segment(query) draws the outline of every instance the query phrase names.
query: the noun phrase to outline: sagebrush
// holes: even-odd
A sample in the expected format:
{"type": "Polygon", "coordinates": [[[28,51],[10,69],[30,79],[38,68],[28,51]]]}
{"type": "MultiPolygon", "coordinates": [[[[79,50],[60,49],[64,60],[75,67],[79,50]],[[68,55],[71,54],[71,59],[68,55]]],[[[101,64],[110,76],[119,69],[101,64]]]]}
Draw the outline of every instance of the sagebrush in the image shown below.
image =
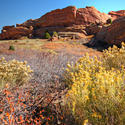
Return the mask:
{"type": "Polygon", "coordinates": [[[30,66],[25,65],[28,63],[24,61],[25,62],[20,62],[16,60],[14,60],[6,61],[4,57],[0,59],[0,88],[2,88],[7,84],[11,86],[16,85],[21,85],[27,82],[30,78],[32,70],[31,70],[30,66]]]}
{"type": "Polygon", "coordinates": [[[84,124],[85,120],[92,124],[101,125],[124,125],[125,123],[125,107],[124,109],[125,101],[125,65],[124,60],[125,50],[124,45],[123,43],[121,48],[119,48],[115,46],[106,50],[103,52],[103,56],[99,58],[95,57],[89,57],[89,55],[86,55],[78,60],[75,64],[68,64],[68,66],[66,70],[66,74],[65,76],[69,89],[67,96],[67,103],[72,111],[72,113],[74,116],[77,122],[77,124],[84,124]]]}

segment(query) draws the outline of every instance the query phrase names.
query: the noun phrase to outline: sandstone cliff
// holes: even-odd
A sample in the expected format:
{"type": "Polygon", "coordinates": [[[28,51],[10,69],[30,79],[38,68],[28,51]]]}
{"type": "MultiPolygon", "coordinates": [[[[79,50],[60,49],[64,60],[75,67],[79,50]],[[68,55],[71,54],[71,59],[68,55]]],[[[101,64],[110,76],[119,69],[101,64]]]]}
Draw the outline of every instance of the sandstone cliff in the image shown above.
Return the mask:
{"type": "Polygon", "coordinates": [[[122,10],[118,11],[111,11],[107,14],[111,15],[112,19],[113,20],[114,20],[120,17],[125,16],[125,10],[122,10]]]}
{"type": "Polygon", "coordinates": [[[122,17],[121,17],[117,19],[114,21],[113,22],[110,26],[104,27],[100,30],[101,31],[97,33],[95,40],[95,42],[102,42],[100,41],[105,42],[107,42],[109,44],[121,45],[122,44],[120,43],[124,41],[125,43],[125,16],[124,16],[122,17]]]}
{"type": "Polygon", "coordinates": [[[50,31],[56,31],[63,32],[61,31],[68,32],[81,32],[86,34],[84,28],[81,29],[81,27],[76,25],[83,25],[82,27],[84,27],[91,24],[101,24],[107,22],[105,21],[111,17],[107,14],[99,12],[96,8],[92,7],[89,7],[77,9],[75,6],[70,6],[63,9],[57,9],[50,12],[44,15],[38,19],[34,20],[29,20],[21,24],[17,24],[16,27],[10,26],[3,27],[2,33],[0,35],[0,39],[17,39],[23,36],[27,36],[42,37],[45,32],[45,30],[50,31]]]}

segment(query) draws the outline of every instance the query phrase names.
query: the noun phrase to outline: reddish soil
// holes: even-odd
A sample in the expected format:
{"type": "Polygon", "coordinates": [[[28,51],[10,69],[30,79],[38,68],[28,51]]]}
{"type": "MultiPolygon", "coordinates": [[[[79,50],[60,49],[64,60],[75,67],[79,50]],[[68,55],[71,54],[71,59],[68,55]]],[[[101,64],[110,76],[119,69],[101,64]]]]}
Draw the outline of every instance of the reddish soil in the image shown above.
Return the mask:
{"type": "Polygon", "coordinates": [[[86,54],[84,53],[89,53],[90,56],[97,55],[101,55],[101,52],[95,50],[87,47],[83,45],[72,44],[64,43],[47,43],[41,47],[43,48],[41,49],[48,49],[53,50],[59,52],[63,51],[69,53],[73,54],[74,55],[81,55],[79,56],[86,54]]]}

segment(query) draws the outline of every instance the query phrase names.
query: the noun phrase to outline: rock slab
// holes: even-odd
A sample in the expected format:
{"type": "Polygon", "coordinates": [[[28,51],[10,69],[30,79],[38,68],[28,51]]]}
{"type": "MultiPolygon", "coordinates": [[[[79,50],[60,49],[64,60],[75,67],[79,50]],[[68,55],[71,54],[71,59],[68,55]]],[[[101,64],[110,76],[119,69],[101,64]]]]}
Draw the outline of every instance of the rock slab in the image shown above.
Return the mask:
{"type": "Polygon", "coordinates": [[[117,19],[114,21],[113,22],[110,26],[104,27],[100,30],[101,31],[97,33],[96,38],[95,40],[98,41],[102,42],[100,41],[107,42],[109,44],[121,45],[121,42],[125,42],[125,16],[123,17],[121,17],[117,19]]]}

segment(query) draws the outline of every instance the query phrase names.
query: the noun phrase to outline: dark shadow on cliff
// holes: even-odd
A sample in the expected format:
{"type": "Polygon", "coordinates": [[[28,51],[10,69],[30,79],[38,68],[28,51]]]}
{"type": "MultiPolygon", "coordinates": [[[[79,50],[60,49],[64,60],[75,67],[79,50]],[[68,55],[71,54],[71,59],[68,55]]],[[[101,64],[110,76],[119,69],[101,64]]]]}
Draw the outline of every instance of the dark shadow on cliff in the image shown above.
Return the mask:
{"type": "Polygon", "coordinates": [[[94,42],[89,41],[89,42],[82,44],[88,47],[96,50],[102,52],[104,50],[110,48],[108,47],[113,47],[113,45],[107,43],[102,41],[94,42]]]}

